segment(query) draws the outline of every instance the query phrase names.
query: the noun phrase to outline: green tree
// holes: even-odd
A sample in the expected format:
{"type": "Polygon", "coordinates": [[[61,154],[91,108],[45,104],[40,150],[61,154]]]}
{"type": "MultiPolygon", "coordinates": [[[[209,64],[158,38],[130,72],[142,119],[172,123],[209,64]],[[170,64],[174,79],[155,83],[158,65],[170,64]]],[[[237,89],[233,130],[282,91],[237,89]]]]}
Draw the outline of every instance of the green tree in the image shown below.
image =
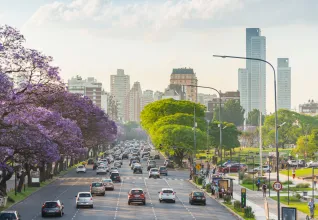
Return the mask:
{"type": "MultiPolygon", "coordinates": [[[[253,109],[252,111],[248,113],[247,123],[248,125],[257,126],[259,125],[259,115],[260,113],[258,109],[253,109]]],[[[262,113],[262,124],[263,126],[264,122],[265,117],[262,113]]]]}
{"type": "MultiPolygon", "coordinates": [[[[195,150],[194,148],[194,132],[192,127],[188,126],[173,124],[165,125],[160,127],[155,137],[155,144],[158,149],[160,146],[160,150],[164,150],[165,152],[169,152],[169,154],[174,156],[178,165],[182,167],[182,161],[185,157],[187,155],[193,154],[195,150]]],[[[197,148],[196,150],[200,150],[205,145],[206,141],[206,133],[202,132],[200,129],[196,129],[196,144],[197,148]]]]}
{"type": "Polygon", "coordinates": [[[296,153],[302,154],[303,156],[306,152],[309,157],[314,157],[315,154],[318,150],[318,129],[313,129],[310,135],[300,136],[297,140],[297,146],[294,151],[296,153]]]}
{"type": "Polygon", "coordinates": [[[205,114],[204,113],[206,107],[203,105],[188,101],[182,100],[167,99],[163,99],[149,104],[145,107],[141,113],[141,124],[144,129],[149,133],[151,128],[155,122],[161,118],[169,115],[173,115],[177,113],[184,113],[188,114],[193,115],[195,106],[196,116],[196,117],[200,118],[201,117],[203,118],[205,114]]]}
{"type": "MultiPolygon", "coordinates": [[[[244,113],[245,111],[240,104],[239,100],[235,100],[231,99],[226,102],[225,103],[221,110],[222,121],[233,123],[237,126],[239,126],[243,124],[244,122],[244,113]]],[[[219,120],[219,106],[215,108],[214,113],[214,118],[215,120],[219,120]]]]}

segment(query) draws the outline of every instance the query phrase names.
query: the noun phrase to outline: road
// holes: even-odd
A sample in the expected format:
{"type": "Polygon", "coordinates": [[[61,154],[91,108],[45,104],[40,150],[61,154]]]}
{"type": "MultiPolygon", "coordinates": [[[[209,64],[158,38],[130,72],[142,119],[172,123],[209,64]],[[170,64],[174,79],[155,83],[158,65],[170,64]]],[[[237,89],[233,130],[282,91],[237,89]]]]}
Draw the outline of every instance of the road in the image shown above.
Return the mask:
{"type": "MultiPolygon", "coordinates": [[[[41,189],[24,201],[13,206],[9,209],[19,211],[23,220],[35,220],[42,219],[40,211],[43,201],[60,199],[64,204],[65,212],[64,219],[73,220],[122,220],[127,219],[160,220],[173,219],[222,220],[237,219],[230,212],[211,198],[207,198],[207,206],[197,205],[190,205],[188,202],[188,194],[196,188],[187,181],[188,175],[188,171],[181,171],[169,170],[168,176],[157,179],[148,179],[148,173],[146,170],[146,161],[142,162],[144,171],[143,174],[133,174],[128,164],[128,160],[125,160],[120,172],[122,179],[122,183],[115,183],[115,191],[107,191],[105,196],[94,196],[94,209],[84,208],[76,209],[75,204],[75,197],[79,191],[89,191],[89,186],[91,182],[99,179],[103,176],[97,176],[90,165],[87,168],[87,173],[83,174],[78,174],[73,170],[63,177],[51,184],[41,189]],[[134,187],[142,187],[146,193],[146,206],[136,204],[128,205],[127,200],[128,191],[134,187]],[[172,187],[176,192],[177,198],[176,203],[159,203],[158,198],[158,192],[164,187],[172,187]]],[[[164,160],[157,160],[157,165],[162,165],[164,160]]]]}

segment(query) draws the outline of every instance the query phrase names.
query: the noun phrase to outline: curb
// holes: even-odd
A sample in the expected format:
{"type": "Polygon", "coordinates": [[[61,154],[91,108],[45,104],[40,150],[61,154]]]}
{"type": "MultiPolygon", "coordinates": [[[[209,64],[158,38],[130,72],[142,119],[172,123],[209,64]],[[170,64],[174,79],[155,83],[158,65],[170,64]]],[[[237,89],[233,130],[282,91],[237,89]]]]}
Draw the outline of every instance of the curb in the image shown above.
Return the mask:
{"type": "MultiPolygon", "coordinates": [[[[224,204],[218,200],[217,200],[212,196],[204,190],[203,189],[204,194],[205,194],[220,204],[224,207],[235,216],[238,218],[236,219],[243,220],[245,219],[243,218],[239,215],[236,213],[231,209],[224,204]]],[[[192,180],[188,180],[189,183],[193,185],[198,189],[202,190],[202,188],[195,184],[192,180]]]]}

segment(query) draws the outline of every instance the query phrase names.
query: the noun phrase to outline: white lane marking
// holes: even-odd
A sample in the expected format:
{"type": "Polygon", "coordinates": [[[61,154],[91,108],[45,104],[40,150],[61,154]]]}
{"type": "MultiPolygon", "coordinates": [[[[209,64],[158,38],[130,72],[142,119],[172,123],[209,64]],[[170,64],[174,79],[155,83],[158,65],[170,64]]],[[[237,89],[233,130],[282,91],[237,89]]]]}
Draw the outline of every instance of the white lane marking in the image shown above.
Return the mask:
{"type": "MultiPolygon", "coordinates": [[[[195,216],[194,216],[187,206],[185,206],[184,202],[176,195],[175,195],[178,200],[180,201],[183,206],[188,212],[192,217],[192,218],[196,220],[195,216]]],[[[169,187],[170,188],[174,188],[172,187],[171,187],[167,180],[165,178],[165,181],[169,187]]]]}
{"type": "Polygon", "coordinates": [[[152,209],[155,219],[156,220],[157,220],[157,218],[153,203],[152,204],[152,200],[150,194],[149,189],[146,182],[146,178],[144,178],[144,183],[146,187],[148,196],[151,204],[152,209]]]}
{"type": "Polygon", "coordinates": [[[124,181],[122,180],[119,193],[118,196],[116,209],[114,219],[115,220],[117,217],[118,210],[119,206],[120,198],[122,190],[122,188],[124,181]]]}
{"type": "Polygon", "coordinates": [[[79,211],[79,209],[77,209],[77,210],[72,218],[72,220],[74,220],[74,219],[79,211]]]}
{"type": "MultiPolygon", "coordinates": [[[[77,183],[79,183],[77,182],[81,179],[79,179],[75,182],[74,183],[74,184],[70,186],[65,190],[57,196],[56,196],[54,200],[58,200],[58,198],[66,192],[77,183]]],[[[35,220],[43,213],[39,212],[35,217],[34,216],[32,220],[35,220]]],[[[79,210],[80,209],[78,209],[75,214],[75,217],[76,215],[79,210]]]]}

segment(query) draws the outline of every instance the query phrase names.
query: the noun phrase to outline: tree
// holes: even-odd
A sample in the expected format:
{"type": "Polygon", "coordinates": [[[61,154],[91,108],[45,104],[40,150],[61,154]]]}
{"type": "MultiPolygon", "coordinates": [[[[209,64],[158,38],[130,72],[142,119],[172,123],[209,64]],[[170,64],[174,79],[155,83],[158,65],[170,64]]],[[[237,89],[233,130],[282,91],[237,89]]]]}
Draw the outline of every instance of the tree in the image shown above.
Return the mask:
{"type": "Polygon", "coordinates": [[[318,129],[313,129],[310,135],[302,136],[300,136],[297,140],[297,146],[294,151],[296,153],[302,154],[304,155],[306,154],[311,157],[314,157],[316,152],[318,151],[318,129]]]}
{"type": "Polygon", "coordinates": [[[194,109],[195,107],[196,117],[199,118],[203,118],[204,116],[205,106],[195,103],[189,101],[181,100],[167,99],[163,99],[149,104],[145,107],[141,113],[141,124],[144,129],[149,133],[151,128],[156,121],[165,116],[177,114],[176,113],[194,114],[194,109]]]}
{"type": "Polygon", "coordinates": [[[198,129],[196,131],[196,143],[197,149],[194,149],[194,132],[192,127],[181,125],[173,124],[171,125],[165,125],[160,127],[158,131],[155,139],[157,146],[161,146],[161,150],[163,150],[174,156],[178,165],[182,167],[182,161],[187,154],[194,154],[195,150],[199,150],[205,145],[206,141],[206,133],[205,133],[198,129]]]}
{"type": "MultiPolygon", "coordinates": [[[[237,126],[239,126],[243,124],[244,122],[244,113],[245,111],[240,104],[239,100],[238,100],[231,99],[226,102],[225,102],[224,106],[221,110],[222,121],[233,123],[237,126]]],[[[214,118],[215,120],[219,120],[219,106],[217,106],[214,111],[214,118]]]]}
{"type": "MultiPolygon", "coordinates": [[[[252,111],[248,113],[247,124],[253,126],[259,126],[259,117],[260,113],[258,109],[253,109],[252,111]]],[[[262,113],[262,124],[263,126],[264,122],[265,117],[262,113]]]]}

